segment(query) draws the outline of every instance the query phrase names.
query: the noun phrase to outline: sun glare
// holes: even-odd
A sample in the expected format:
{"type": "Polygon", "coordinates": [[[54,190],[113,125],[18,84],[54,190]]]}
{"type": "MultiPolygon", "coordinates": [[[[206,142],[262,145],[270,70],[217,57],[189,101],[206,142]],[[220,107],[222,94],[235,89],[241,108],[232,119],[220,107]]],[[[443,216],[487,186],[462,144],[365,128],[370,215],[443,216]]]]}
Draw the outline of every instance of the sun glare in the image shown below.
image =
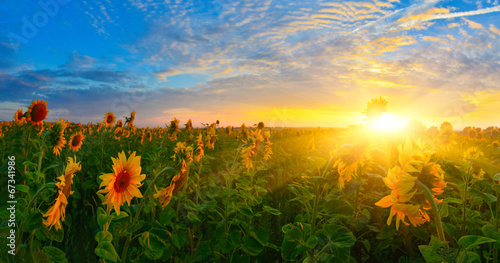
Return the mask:
{"type": "Polygon", "coordinates": [[[374,122],[374,123],[369,127],[375,130],[382,131],[391,131],[400,129],[404,127],[405,123],[402,119],[392,114],[388,113],[383,113],[380,119],[374,122]]]}

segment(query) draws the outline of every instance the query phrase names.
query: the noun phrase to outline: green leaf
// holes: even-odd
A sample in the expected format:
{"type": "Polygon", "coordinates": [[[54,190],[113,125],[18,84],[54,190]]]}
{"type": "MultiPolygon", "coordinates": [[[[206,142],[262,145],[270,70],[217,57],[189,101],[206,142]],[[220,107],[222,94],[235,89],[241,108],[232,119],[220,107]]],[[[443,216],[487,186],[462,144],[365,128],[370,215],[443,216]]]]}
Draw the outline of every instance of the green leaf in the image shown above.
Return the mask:
{"type": "Polygon", "coordinates": [[[43,225],[40,229],[45,235],[48,239],[58,242],[62,242],[62,241],[64,237],[64,228],[57,230],[53,226],[49,231],[49,228],[47,226],[43,225]]]}
{"type": "Polygon", "coordinates": [[[489,224],[486,225],[482,227],[482,229],[483,234],[487,237],[496,240],[496,244],[499,248],[500,246],[500,233],[493,225],[489,224]]]}
{"type": "Polygon", "coordinates": [[[265,205],[263,207],[263,211],[273,215],[281,215],[281,212],[278,210],[269,206],[265,205]]]}
{"type": "Polygon", "coordinates": [[[426,262],[433,263],[438,263],[445,262],[444,258],[437,253],[437,250],[442,246],[442,242],[436,237],[432,235],[429,245],[420,245],[419,248],[420,251],[426,261],[426,262]]]}
{"type": "Polygon", "coordinates": [[[140,243],[148,249],[153,250],[162,250],[167,247],[167,245],[166,241],[162,239],[155,234],[148,231],[142,233],[142,235],[140,239],[140,243]]]}
{"type": "Polygon", "coordinates": [[[310,236],[307,240],[304,245],[311,249],[315,247],[318,243],[318,238],[315,236],[310,236]]]}
{"type": "Polygon", "coordinates": [[[478,166],[482,169],[493,179],[495,174],[500,173],[500,167],[494,165],[488,162],[482,160],[467,158],[467,160],[474,164],[478,166]]]}
{"type": "Polygon", "coordinates": [[[38,167],[38,165],[30,161],[25,161],[21,164],[24,165],[26,165],[29,169],[33,169],[37,167],[38,167]]]}
{"type": "Polygon", "coordinates": [[[258,240],[253,237],[249,236],[245,236],[243,239],[243,251],[252,256],[256,256],[260,254],[263,251],[264,247],[258,240]]]}
{"type": "Polygon", "coordinates": [[[330,246],[336,248],[349,248],[353,246],[356,240],[356,239],[352,233],[346,227],[339,225],[335,225],[329,224],[331,225],[326,225],[322,228],[321,232],[327,237],[330,242],[330,246]]]}
{"type": "Polygon", "coordinates": [[[449,198],[445,198],[443,201],[443,203],[450,203],[461,204],[464,202],[460,199],[455,198],[447,197],[449,198]]]}
{"type": "Polygon", "coordinates": [[[464,263],[481,263],[481,261],[480,257],[477,253],[469,251],[461,251],[459,255],[457,261],[457,262],[464,263]]]}
{"type": "Polygon", "coordinates": [[[491,205],[491,203],[496,201],[496,197],[490,194],[479,191],[475,189],[469,189],[469,192],[473,195],[480,197],[482,199],[490,205],[491,205]]]}
{"type": "Polygon", "coordinates": [[[500,194],[500,184],[494,184],[496,185],[492,185],[492,189],[498,193],[496,194],[500,194]]]}
{"type": "Polygon", "coordinates": [[[187,216],[188,220],[194,224],[194,225],[198,225],[202,222],[201,221],[196,214],[192,212],[188,212],[187,216]]]}
{"type": "Polygon", "coordinates": [[[97,247],[96,247],[94,251],[96,255],[107,260],[109,260],[113,262],[116,262],[118,259],[118,255],[112,243],[105,241],[101,241],[103,242],[99,242],[97,247]]]}
{"type": "Polygon", "coordinates": [[[293,253],[294,251],[298,246],[302,240],[303,239],[303,235],[301,230],[295,226],[292,225],[292,228],[285,232],[285,235],[282,243],[281,250],[281,254],[283,259],[287,260],[291,260],[294,258],[293,253]]]}
{"type": "Polygon", "coordinates": [[[477,246],[485,243],[489,243],[496,242],[496,240],[494,239],[489,238],[481,236],[473,235],[465,235],[467,236],[462,236],[458,241],[459,245],[466,250],[468,250],[472,249],[477,246]]]}
{"type": "Polygon", "coordinates": [[[152,250],[148,249],[143,253],[145,254],[147,258],[154,260],[155,259],[159,259],[163,254],[163,250],[152,250]]]}
{"type": "Polygon", "coordinates": [[[30,187],[26,185],[17,185],[15,186],[16,190],[26,193],[30,193],[29,192],[30,187]]]}
{"type": "Polygon", "coordinates": [[[112,221],[113,219],[113,215],[110,215],[108,216],[102,207],[99,207],[97,214],[97,221],[100,227],[104,226],[107,223],[112,221]]]}
{"type": "Polygon", "coordinates": [[[354,210],[352,206],[347,202],[343,200],[337,199],[333,199],[335,200],[330,200],[325,203],[325,206],[327,213],[341,217],[349,218],[354,214],[354,210]]]}
{"type": "Polygon", "coordinates": [[[113,238],[113,235],[108,231],[99,231],[95,236],[95,240],[98,242],[106,241],[107,242],[111,242],[113,238]]]}
{"type": "Polygon", "coordinates": [[[49,263],[51,262],[48,256],[43,250],[39,249],[38,249],[33,252],[33,259],[34,263],[49,263]]]}
{"type": "Polygon", "coordinates": [[[42,172],[44,173],[48,170],[59,166],[59,164],[53,164],[47,167],[43,168],[42,172]]]}
{"type": "Polygon", "coordinates": [[[49,247],[43,247],[43,250],[47,255],[50,261],[50,262],[57,263],[66,263],[68,262],[66,258],[66,256],[64,252],[58,248],[51,246],[47,246],[49,247]]]}
{"type": "Polygon", "coordinates": [[[118,214],[117,216],[116,212],[113,212],[111,216],[112,216],[113,220],[119,220],[121,219],[129,216],[129,214],[123,211],[121,211],[119,216],[118,214]]]}
{"type": "Polygon", "coordinates": [[[29,232],[35,229],[41,225],[43,221],[43,218],[41,213],[40,212],[36,212],[36,213],[31,214],[26,218],[24,223],[23,226],[22,231],[27,232],[29,232]]]}

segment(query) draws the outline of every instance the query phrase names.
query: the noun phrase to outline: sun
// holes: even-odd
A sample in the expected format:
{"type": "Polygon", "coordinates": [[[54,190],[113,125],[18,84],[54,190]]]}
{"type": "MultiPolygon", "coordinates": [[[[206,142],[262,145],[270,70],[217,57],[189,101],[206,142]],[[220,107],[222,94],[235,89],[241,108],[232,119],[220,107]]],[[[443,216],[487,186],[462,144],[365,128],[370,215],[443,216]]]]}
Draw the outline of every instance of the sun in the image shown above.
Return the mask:
{"type": "Polygon", "coordinates": [[[400,118],[395,115],[388,113],[383,113],[381,117],[377,120],[372,123],[369,127],[372,129],[379,131],[391,131],[398,130],[404,127],[405,126],[405,122],[400,118]]]}

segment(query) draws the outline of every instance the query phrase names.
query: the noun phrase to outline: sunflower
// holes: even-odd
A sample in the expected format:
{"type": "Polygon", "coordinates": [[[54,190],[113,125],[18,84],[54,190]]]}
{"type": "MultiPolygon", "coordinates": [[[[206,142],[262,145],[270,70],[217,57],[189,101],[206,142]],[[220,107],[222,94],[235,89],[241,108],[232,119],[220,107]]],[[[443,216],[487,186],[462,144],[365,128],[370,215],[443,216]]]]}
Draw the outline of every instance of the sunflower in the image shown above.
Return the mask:
{"type": "Polygon", "coordinates": [[[128,118],[126,118],[126,122],[124,123],[128,126],[126,127],[133,127],[134,123],[135,117],[136,112],[134,111],[132,111],[131,114],[132,115],[128,118]]]}
{"type": "Polygon", "coordinates": [[[349,182],[353,176],[358,176],[358,165],[364,166],[365,160],[369,158],[368,152],[367,150],[369,145],[366,143],[359,143],[355,144],[345,144],[340,147],[336,153],[338,157],[333,166],[334,169],[337,169],[339,176],[338,182],[341,189],[344,188],[345,182],[349,182]]]}
{"type": "Polygon", "coordinates": [[[21,123],[26,122],[26,120],[23,116],[23,113],[21,109],[18,109],[15,114],[14,119],[16,122],[20,124],[21,123]]]}
{"type": "Polygon", "coordinates": [[[181,169],[178,175],[173,178],[172,181],[171,186],[173,183],[173,193],[175,193],[179,191],[182,187],[187,179],[188,175],[187,165],[185,161],[186,160],[183,160],[181,165],[181,169]]]}
{"type": "Polygon", "coordinates": [[[44,119],[45,120],[47,116],[49,111],[47,108],[47,102],[43,101],[44,100],[40,101],[37,98],[37,100],[32,102],[32,103],[28,108],[27,117],[27,121],[34,125],[38,125],[42,123],[44,119]]]}
{"type": "Polygon", "coordinates": [[[166,207],[170,202],[171,198],[173,194],[173,191],[175,187],[175,183],[173,181],[169,186],[159,191],[156,189],[157,192],[153,197],[158,199],[162,206],[162,207],[166,207]]]}
{"type": "Polygon", "coordinates": [[[388,112],[387,111],[386,107],[388,103],[389,102],[381,97],[378,99],[373,99],[369,102],[367,104],[367,108],[363,113],[367,118],[368,122],[371,123],[381,118],[382,114],[386,112],[388,112]]]}
{"type": "Polygon", "coordinates": [[[4,136],[3,132],[2,131],[1,126],[0,129],[0,138],[3,138],[4,136]]]}
{"type": "Polygon", "coordinates": [[[43,223],[50,228],[55,225],[56,230],[61,229],[60,218],[63,222],[65,218],[65,209],[68,203],[67,198],[74,192],[71,191],[72,179],[75,173],[81,170],[81,166],[79,162],[77,164],[75,159],[68,157],[68,162],[64,174],[57,178],[60,181],[55,184],[58,188],[58,196],[55,201],[53,205],[42,217],[47,217],[43,223]]]}
{"type": "Polygon", "coordinates": [[[252,132],[252,137],[250,138],[253,142],[251,143],[246,147],[242,149],[241,157],[243,158],[243,161],[245,165],[248,170],[253,169],[252,159],[254,158],[257,153],[259,149],[260,142],[264,141],[264,139],[262,135],[261,136],[261,131],[262,130],[258,129],[254,131],[250,131],[252,132]]]}
{"type": "MultiPolygon", "coordinates": [[[[484,179],[485,171],[478,166],[471,162],[469,162],[469,168],[468,166],[467,172],[475,178],[479,180],[480,180],[484,179]]],[[[485,155],[476,147],[470,147],[463,153],[463,157],[464,161],[467,161],[467,159],[478,159],[482,156],[485,155]]]]}
{"type": "Polygon", "coordinates": [[[69,145],[71,149],[75,152],[77,152],[81,147],[85,138],[85,137],[80,131],[79,133],[73,134],[70,139],[69,141],[69,145]]]}
{"type": "Polygon", "coordinates": [[[442,194],[446,185],[444,178],[444,173],[439,164],[429,161],[433,151],[423,148],[419,142],[414,145],[408,137],[405,146],[399,145],[399,165],[389,170],[388,175],[383,180],[387,187],[391,189],[391,194],[386,196],[374,204],[384,208],[391,207],[391,212],[386,224],[391,225],[393,216],[397,214],[396,221],[396,228],[399,228],[400,221],[406,225],[410,224],[405,221],[406,216],[414,227],[430,221],[429,217],[425,210],[430,209],[430,203],[422,196],[422,192],[417,194],[417,180],[431,189],[434,201],[437,204],[441,202],[436,196],[442,194]],[[426,200],[425,202],[419,202],[419,200],[426,200]]]}
{"type": "Polygon", "coordinates": [[[196,156],[195,157],[196,161],[198,161],[199,162],[204,155],[204,144],[202,138],[202,134],[200,133],[198,137],[197,148],[198,152],[196,156]]]}
{"type": "Polygon", "coordinates": [[[271,132],[267,131],[265,132],[264,133],[265,142],[264,155],[264,160],[267,160],[271,158],[272,151],[271,147],[272,143],[270,141],[270,133],[271,132]]]}
{"type": "Polygon", "coordinates": [[[265,126],[266,125],[262,122],[259,122],[257,126],[258,129],[263,129],[265,126]]]}
{"type": "Polygon", "coordinates": [[[56,120],[56,123],[52,126],[51,133],[49,136],[49,140],[51,141],[54,146],[53,148],[53,152],[57,157],[60,153],[60,152],[66,143],[67,142],[64,136],[64,132],[67,126],[67,122],[66,122],[62,119],[58,120],[56,120]]]}
{"type": "Polygon", "coordinates": [[[187,131],[191,131],[193,128],[191,119],[189,119],[185,125],[187,131]]]}
{"type": "Polygon", "coordinates": [[[118,120],[116,124],[117,127],[122,127],[123,125],[123,121],[122,120],[118,120]]]}
{"type": "Polygon", "coordinates": [[[122,135],[122,131],[123,131],[122,127],[118,126],[117,126],[115,130],[115,138],[116,140],[120,140],[120,139],[122,135]]]}
{"type": "Polygon", "coordinates": [[[104,119],[104,123],[108,128],[113,126],[114,122],[116,121],[116,117],[114,116],[113,112],[109,112],[105,114],[104,119]]]}
{"type": "Polygon", "coordinates": [[[107,193],[104,204],[114,208],[118,216],[120,213],[120,206],[126,201],[130,206],[130,202],[133,197],[142,198],[143,196],[138,188],[143,185],[140,183],[145,179],[146,175],[141,173],[141,167],[140,165],[141,157],[136,155],[134,151],[127,160],[125,153],[123,151],[118,155],[118,159],[112,158],[113,164],[113,173],[104,174],[99,177],[102,181],[99,187],[106,187],[98,192],[101,193],[107,193]]]}
{"type": "Polygon", "coordinates": [[[175,141],[177,138],[177,134],[179,130],[179,122],[181,122],[174,117],[174,120],[171,121],[170,124],[168,131],[167,130],[168,137],[171,141],[175,141]]]}
{"type": "Polygon", "coordinates": [[[216,133],[215,127],[210,127],[208,132],[207,143],[207,148],[210,149],[214,149],[216,133]]]}

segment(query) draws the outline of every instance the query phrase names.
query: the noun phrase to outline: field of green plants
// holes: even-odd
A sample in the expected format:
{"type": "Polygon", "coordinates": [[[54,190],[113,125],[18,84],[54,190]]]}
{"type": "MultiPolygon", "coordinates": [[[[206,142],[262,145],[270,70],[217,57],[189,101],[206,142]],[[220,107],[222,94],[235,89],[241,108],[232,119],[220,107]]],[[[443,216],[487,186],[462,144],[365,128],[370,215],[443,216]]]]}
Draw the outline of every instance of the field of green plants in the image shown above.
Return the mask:
{"type": "Polygon", "coordinates": [[[499,222],[500,212],[500,165],[499,130],[495,126],[485,129],[468,127],[457,132],[448,121],[437,127],[428,127],[414,120],[403,130],[396,132],[375,132],[362,125],[346,129],[320,128],[300,129],[267,127],[264,123],[242,125],[238,127],[222,127],[218,121],[193,129],[190,120],[173,120],[163,127],[139,128],[134,125],[135,112],[121,119],[109,111],[98,124],[71,123],[61,119],[51,123],[47,119],[47,103],[36,100],[25,113],[18,111],[12,121],[0,123],[1,193],[0,262],[351,262],[498,262],[500,242],[499,222]]]}

